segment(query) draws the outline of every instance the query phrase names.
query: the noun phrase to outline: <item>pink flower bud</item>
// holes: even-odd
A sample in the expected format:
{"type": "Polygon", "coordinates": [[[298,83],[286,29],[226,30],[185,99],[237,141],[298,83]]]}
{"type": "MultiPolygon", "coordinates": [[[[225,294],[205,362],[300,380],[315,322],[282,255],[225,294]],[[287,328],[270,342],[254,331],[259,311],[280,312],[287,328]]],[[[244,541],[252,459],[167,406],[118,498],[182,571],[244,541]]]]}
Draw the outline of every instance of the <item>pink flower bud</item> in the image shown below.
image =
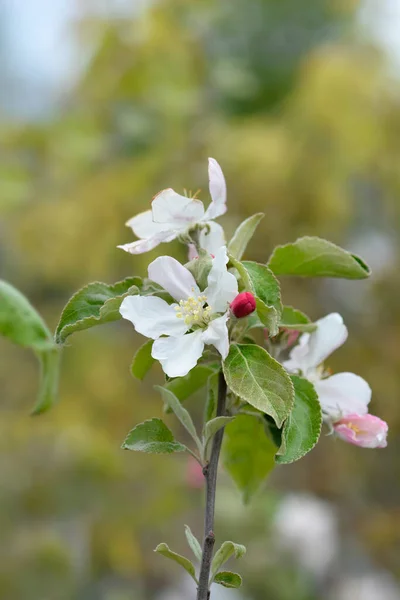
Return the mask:
{"type": "Polygon", "coordinates": [[[245,317],[255,311],[256,307],[256,300],[251,292],[242,292],[236,296],[230,305],[231,310],[235,317],[240,318],[245,317]]]}
{"type": "Polygon", "coordinates": [[[387,423],[374,415],[366,414],[364,415],[350,414],[340,420],[333,425],[336,434],[343,440],[355,445],[366,448],[383,448],[387,446],[386,440],[388,429],[387,423]]]}

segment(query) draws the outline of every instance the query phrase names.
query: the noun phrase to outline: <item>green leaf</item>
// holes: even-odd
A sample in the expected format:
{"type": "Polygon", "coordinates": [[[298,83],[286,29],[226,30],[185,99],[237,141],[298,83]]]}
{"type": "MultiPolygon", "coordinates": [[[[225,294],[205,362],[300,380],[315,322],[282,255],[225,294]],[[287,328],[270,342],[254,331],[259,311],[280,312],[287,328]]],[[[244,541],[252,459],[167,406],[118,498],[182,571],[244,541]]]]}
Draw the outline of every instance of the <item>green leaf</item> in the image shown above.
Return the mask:
{"type": "Polygon", "coordinates": [[[185,376],[172,379],[165,384],[165,388],[172,392],[179,400],[181,403],[189,397],[207,384],[208,379],[214,371],[209,367],[202,365],[197,365],[185,376]]]}
{"type": "Polygon", "coordinates": [[[181,423],[185,428],[191,436],[195,442],[201,454],[202,454],[203,448],[202,444],[198,436],[194,425],[191,417],[187,410],[184,408],[179,400],[175,395],[175,394],[165,387],[159,386],[158,385],[154,388],[159,391],[165,404],[170,407],[177,417],[181,423]]]}
{"type": "Polygon", "coordinates": [[[242,222],[236,230],[228,245],[228,252],[234,257],[239,260],[241,259],[249,242],[253,236],[260,222],[265,217],[264,213],[256,213],[242,222]]]}
{"type": "Polygon", "coordinates": [[[202,559],[202,550],[201,546],[199,542],[192,532],[189,526],[185,524],[185,532],[186,538],[191,549],[194,555],[197,559],[200,563],[202,559]]]}
{"type": "Polygon", "coordinates": [[[153,418],[138,425],[130,431],[122,445],[122,448],[130,450],[148,453],[166,453],[181,452],[186,450],[185,446],[175,441],[173,434],[163,422],[163,421],[157,418],[153,418]]]}
{"type": "Polygon", "coordinates": [[[271,256],[268,265],[276,275],[290,275],[314,277],[334,277],[352,279],[364,279],[370,275],[370,269],[358,256],[354,255],[326,240],[316,237],[303,237],[290,244],[276,247],[271,256]]]}
{"type": "Polygon", "coordinates": [[[293,407],[294,395],[293,385],[285,369],[262,348],[253,344],[231,344],[228,356],[223,364],[225,378],[230,389],[238,396],[259,410],[272,416],[280,428],[293,407]]]}
{"type": "Polygon", "coordinates": [[[184,568],[194,580],[198,585],[198,581],[195,574],[195,568],[192,562],[188,559],[170,550],[167,544],[161,542],[154,551],[159,553],[168,558],[174,561],[184,568]]]}
{"type": "Polygon", "coordinates": [[[131,277],[112,285],[99,282],[94,282],[89,284],[74,294],[64,308],[57,326],[55,337],[57,343],[63,344],[69,335],[75,332],[120,319],[119,308],[124,297],[138,293],[141,283],[141,279],[137,277],[131,277]]]}
{"type": "Polygon", "coordinates": [[[216,574],[215,579],[214,577],[214,582],[228,588],[237,588],[241,587],[242,583],[242,578],[239,574],[227,571],[223,571],[216,574]]]}
{"type": "Polygon", "coordinates": [[[245,546],[231,542],[232,541],[225,541],[221,546],[214,556],[211,567],[211,578],[210,582],[213,581],[221,566],[228,560],[233,556],[237,559],[241,558],[246,552],[245,546]]]}
{"type": "MultiPolygon", "coordinates": [[[[256,297],[256,310],[258,318],[262,326],[267,328],[271,337],[273,337],[278,334],[279,330],[279,324],[280,316],[275,307],[271,306],[267,306],[263,301],[256,297]]],[[[253,321],[250,327],[254,327],[254,319],[253,321]]]]}
{"type": "Polygon", "coordinates": [[[0,334],[6,337],[18,345],[40,351],[46,350],[54,348],[54,342],[50,332],[43,320],[24,295],[7,282],[0,280],[0,334]]]}
{"type": "Polygon", "coordinates": [[[232,478],[242,494],[244,503],[248,503],[265,479],[275,466],[276,447],[267,436],[263,423],[256,417],[248,415],[238,414],[234,422],[228,424],[225,430],[222,459],[225,468],[232,478]]]}
{"type": "Polygon", "coordinates": [[[272,271],[265,265],[250,261],[239,262],[239,261],[230,257],[231,263],[238,271],[242,279],[243,285],[246,290],[252,292],[256,298],[256,309],[258,317],[263,325],[268,328],[271,336],[275,336],[279,330],[279,321],[282,310],[280,287],[279,283],[272,271]]]}
{"type": "Polygon", "coordinates": [[[313,385],[307,380],[293,375],[291,378],[294,386],[295,394],[295,401],[293,409],[285,422],[282,432],[282,444],[276,456],[276,462],[281,464],[294,462],[302,457],[312,449],[316,444],[320,435],[322,423],[322,415],[321,408],[318,397],[313,385]]]}
{"type": "Polygon", "coordinates": [[[32,410],[32,415],[37,415],[42,413],[49,409],[58,399],[58,391],[59,377],[61,353],[59,348],[55,347],[47,351],[37,352],[37,354],[41,367],[40,382],[37,402],[32,410]]]}
{"type": "Polygon", "coordinates": [[[206,451],[208,445],[211,440],[218,431],[229,423],[235,419],[235,417],[220,416],[213,419],[207,422],[204,429],[204,447],[206,451]]]}
{"type": "Polygon", "coordinates": [[[23,294],[7,282],[0,280],[0,334],[23,347],[33,349],[40,363],[41,370],[38,397],[32,412],[35,415],[42,413],[51,407],[57,399],[60,361],[60,353],[53,340],[52,335],[41,317],[23,294]]]}
{"type": "Polygon", "coordinates": [[[304,313],[290,306],[284,306],[281,317],[280,326],[288,329],[292,329],[303,332],[311,332],[315,330],[317,326],[313,323],[310,320],[304,313]]]}
{"type": "Polygon", "coordinates": [[[142,381],[148,372],[156,360],[151,356],[151,353],[153,344],[153,340],[148,340],[138,349],[133,358],[130,369],[133,376],[142,381]]]}
{"type": "Polygon", "coordinates": [[[282,309],[280,285],[273,272],[265,265],[250,261],[243,261],[242,264],[245,268],[247,272],[253,289],[256,296],[262,300],[266,305],[275,307],[277,312],[281,313],[282,309]]]}

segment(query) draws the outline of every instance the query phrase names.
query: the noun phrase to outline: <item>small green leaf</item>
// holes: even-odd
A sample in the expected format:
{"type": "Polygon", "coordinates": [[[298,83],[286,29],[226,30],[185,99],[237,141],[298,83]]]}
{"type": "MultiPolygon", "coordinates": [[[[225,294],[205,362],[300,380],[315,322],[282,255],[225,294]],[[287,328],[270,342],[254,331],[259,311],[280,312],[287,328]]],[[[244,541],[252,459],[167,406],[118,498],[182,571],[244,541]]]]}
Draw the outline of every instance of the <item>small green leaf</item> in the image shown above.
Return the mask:
{"type": "Polygon", "coordinates": [[[281,317],[280,326],[288,329],[292,329],[303,332],[311,332],[315,330],[317,326],[313,323],[310,320],[304,313],[290,306],[284,306],[281,317]]]}
{"type": "Polygon", "coordinates": [[[185,533],[187,541],[195,557],[196,557],[199,562],[201,562],[202,558],[202,550],[201,546],[199,542],[192,532],[189,526],[185,524],[185,533]]]}
{"type": "Polygon", "coordinates": [[[248,415],[238,414],[234,422],[227,425],[225,431],[222,458],[224,466],[236,484],[243,496],[243,502],[248,503],[253,495],[257,492],[260,486],[275,466],[276,447],[267,436],[263,423],[256,417],[248,415]]]}
{"type": "MultiPolygon", "coordinates": [[[[256,309],[257,315],[262,327],[266,327],[268,330],[270,336],[273,337],[278,334],[279,330],[279,324],[280,316],[275,307],[271,306],[267,306],[262,300],[256,297],[256,309]]],[[[254,327],[254,324],[251,324],[251,327],[254,327]]]]}
{"type": "Polygon", "coordinates": [[[246,552],[245,546],[231,542],[232,541],[225,541],[221,546],[214,556],[211,567],[211,582],[213,581],[220,568],[229,558],[233,556],[237,559],[241,558],[246,552]]]}
{"type": "Polygon", "coordinates": [[[197,365],[185,376],[172,379],[165,384],[166,389],[170,391],[182,402],[206,385],[209,377],[214,372],[211,368],[204,365],[197,365]]]}
{"type": "Polygon", "coordinates": [[[156,360],[151,356],[151,353],[153,344],[153,340],[148,340],[139,348],[133,358],[130,369],[133,376],[142,381],[148,372],[156,360]]]}
{"type": "Polygon", "coordinates": [[[235,258],[239,260],[241,259],[249,242],[253,236],[260,222],[265,217],[264,213],[256,213],[242,222],[236,230],[228,245],[228,252],[235,258]]]}
{"type": "Polygon", "coordinates": [[[170,407],[177,417],[181,423],[185,428],[191,436],[195,442],[201,454],[202,454],[203,448],[202,444],[198,436],[194,425],[191,417],[187,410],[183,407],[179,400],[175,395],[175,394],[165,387],[159,386],[158,385],[154,388],[159,391],[165,404],[170,407]]]}
{"type": "Polygon", "coordinates": [[[285,369],[262,348],[253,344],[231,344],[228,356],[223,364],[225,378],[230,389],[238,396],[259,410],[272,416],[280,428],[293,407],[294,395],[293,385],[285,369]]]}
{"type": "Polygon", "coordinates": [[[51,334],[43,320],[24,295],[7,282],[0,280],[0,334],[6,337],[18,345],[38,351],[48,350],[54,348],[54,342],[51,334]]]}
{"type": "Polygon", "coordinates": [[[89,284],[74,294],[64,308],[57,326],[55,337],[57,343],[63,344],[69,335],[75,332],[120,319],[119,308],[124,297],[138,293],[141,283],[141,279],[137,277],[131,277],[112,285],[99,282],[94,282],[89,284]]]}
{"type": "Polygon", "coordinates": [[[192,562],[188,559],[170,550],[167,544],[161,542],[154,551],[159,553],[168,558],[174,561],[184,568],[194,580],[198,585],[198,581],[195,573],[195,568],[192,562]]]}
{"type": "Polygon", "coordinates": [[[237,588],[241,587],[242,583],[242,578],[239,574],[227,571],[223,571],[218,573],[217,573],[214,579],[214,582],[228,588],[237,588]]]}
{"type": "Polygon", "coordinates": [[[285,422],[282,432],[282,444],[276,456],[276,462],[282,464],[291,463],[301,458],[311,450],[316,444],[320,435],[322,423],[322,415],[321,408],[318,397],[313,385],[307,380],[293,375],[291,378],[294,386],[295,394],[295,401],[293,409],[285,422]]]}
{"type": "Polygon", "coordinates": [[[213,419],[207,422],[204,429],[204,446],[206,451],[208,445],[211,440],[218,431],[229,423],[235,419],[235,417],[220,416],[213,419]]]}
{"type": "Polygon", "coordinates": [[[138,425],[130,431],[122,445],[122,448],[130,450],[148,453],[166,453],[181,452],[186,450],[185,446],[175,441],[173,434],[163,422],[163,421],[157,418],[153,418],[138,425]]]}
{"type": "Polygon", "coordinates": [[[268,306],[273,306],[280,315],[282,309],[280,285],[272,270],[265,265],[250,261],[243,261],[242,264],[245,268],[247,272],[251,282],[255,295],[263,301],[268,306]]]}
{"type": "Polygon", "coordinates": [[[253,293],[256,298],[256,309],[258,317],[262,324],[268,328],[271,336],[275,336],[279,330],[279,321],[282,310],[280,287],[279,283],[272,271],[265,265],[250,261],[241,262],[230,256],[230,262],[238,271],[245,289],[253,293]]]}
{"type": "Polygon", "coordinates": [[[316,237],[303,237],[290,244],[276,247],[271,256],[268,265],[276,275],[290,275],[314,277],[329,277],[353,279],[364,279],[370,275],[370,269],[359,257],[326,240],[316,237]]]}

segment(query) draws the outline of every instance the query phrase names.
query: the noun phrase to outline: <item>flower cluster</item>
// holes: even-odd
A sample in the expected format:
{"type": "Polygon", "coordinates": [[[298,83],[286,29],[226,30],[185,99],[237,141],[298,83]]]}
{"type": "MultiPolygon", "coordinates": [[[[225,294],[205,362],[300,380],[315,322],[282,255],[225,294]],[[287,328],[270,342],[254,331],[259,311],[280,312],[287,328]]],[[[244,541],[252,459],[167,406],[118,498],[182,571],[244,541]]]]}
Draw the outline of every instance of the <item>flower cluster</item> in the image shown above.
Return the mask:
{"type": "MultiPolygon", "coordinates": [[[[237,274],[228,269],[229,260],[223,228],[213,220],[226,212],[226,185],[223,173],[217,161],[210,157],[208,170],[211,202],[206,211],[202,202],[196,198],[181,196],[171,189],[163,190],[153,198],[150,209],[131,218],[127,223],[139,240],[118,247],[132,254],[142,253],[152,249],[162,242],[168,242],[178,237],[188,245],[189,259],[197,257],[201,251],[206,251],[210,263],[205,284],[200,285],[190,269],[169,256],[160,256],[148,266],[148,277],[170,296],[169,300],[156,296],[131,295],[124,298],[120,307],[122,317],[132,322],[137,332],[154,340],[151,353],[153,358],[159,361],[167,377],[183,377],[192,370],[202,356],[205,345],[212,345],[224,360],[228,357],[231,342],[238,341],[231,338],[228,322],[231,317],[243,319],[256,310],[258,305],[253,293],[249,290],[239,291],[237,274]]],[[[356,445],[370,448],[385,447],[388,428],[384,421],[368,413],[368,406],[371,399],[371,389],[366,381],[353,373],[328,374],[323,365],[325,359],[347,339],[348,332],[340,315],[333,313],[318,321],[314,332],[300,334],[296,331],[289,331],[288,346],[292,348],[288,359],[282,363],[288,372],[298,374],[312,383],[318,396],[324,420],[341,439],[356,445]]]]}
{"type": "Polygon", "coordinates": [[[284,366],[291,372],[300,374],[313,383],[321,405],[325,421],[332,426],[336,434],[344,440],[353,444],[367,448],[382,448],[387,445],[386,438],[388,430],[387,424],[377,417],[368,413],[368,407],[372,394],[371,389],[367,382],[359,376],[348,372],[331,375],[325,370],[323,363],[330,354],[344,343],[348,336],[348,331],[341,316],[335,312],[317,321],[315,331],[311,333],[303,333],[298,340],[298,344],[291,351],[289,360],[284,362],[284,366]]]}

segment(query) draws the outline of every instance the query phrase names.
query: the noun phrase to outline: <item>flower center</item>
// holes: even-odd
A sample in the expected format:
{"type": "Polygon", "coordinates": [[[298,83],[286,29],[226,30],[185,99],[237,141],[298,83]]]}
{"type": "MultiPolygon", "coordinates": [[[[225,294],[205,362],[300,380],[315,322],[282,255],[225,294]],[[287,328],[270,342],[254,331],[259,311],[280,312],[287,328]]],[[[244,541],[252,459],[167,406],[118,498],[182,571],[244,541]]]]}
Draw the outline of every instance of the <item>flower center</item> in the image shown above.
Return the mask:
{"type": "Polygon", "coordinates": [[[355,425],[351,422],[346,423],[347,427],[351,429],[357,434],[361,433],[362,430],[360,429],[355,425]]]}
{"type": "Polygon", "coordinates": [[[177,318],[181,318],[184,319],[185,324],[191,327],[196,326],[204,326],[209,322],[211,315],[211,306],[203,307],[207,301],[207,297],[204,295],[200,295],[196,297],[192,296],[185,300],[181,300],[178,306],[175,307],[177,318]]]}

